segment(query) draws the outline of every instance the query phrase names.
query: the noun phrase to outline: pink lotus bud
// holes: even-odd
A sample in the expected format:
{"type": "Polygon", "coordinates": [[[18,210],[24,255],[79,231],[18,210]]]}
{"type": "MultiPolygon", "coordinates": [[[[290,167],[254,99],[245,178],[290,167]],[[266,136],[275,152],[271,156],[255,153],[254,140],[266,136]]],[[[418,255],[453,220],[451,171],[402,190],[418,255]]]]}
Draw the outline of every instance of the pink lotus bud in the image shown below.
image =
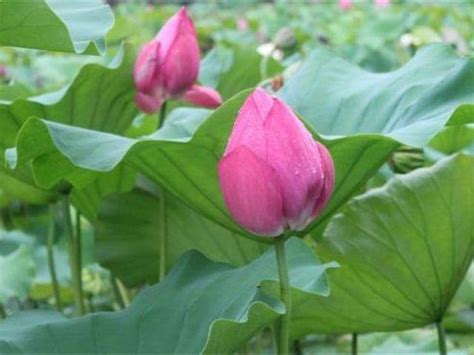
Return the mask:
{"type": "Polygon", "coordinates": [[[166,22],[157,35],[152,41],[143,46],[135,63],[134,74],[135,83],[138,90],[149,95],[160,95],[166,98],[175,96],[183,93],[189,89],[197,79],[199,68],[200,54],[195,29],[192,21],[185,7],[183,7],[179,12],[166,22]]]}
{"type": "Polygon", "coordinates": [[[218,92],[211,88],[197,85],[193,85],[183,96],[183,100],[190,102],[196,105],[205,107],[210,108],[216,108],[222,104],[222,98],[218,92]]]}
{"type": "Polygon", "coordinates": [[[348,10],[352,8],[352,0],[339,0],[339,7],[344,10],[348,10]]]}
{"type": "Polygon", "coordinates": [[[159,42],[153,40],[143,46],[137,58],[135,65],[133,74],[134,76],[135,85],[138,91],[151,95],[155,94],[159,90],[161,89],[160,84],[160,78],[159,74],[160,70],[159,61],[159,42]]]}
{"type": "MultiPolygon", "coordinates": [[[[139,107],[146,112],[154,109],[158,110],[162,102],[171,98],[178,98],[186,94],[194,85],[198,76],[200,60],[200,53],[194,25],[184,6],[163,27],[153,40],[143,46],[137,58],[133,72],[135,84],[138,91],[136,101],[139,107]],[[150,99],[155,96],[154,102],[150,99]]],[[[210,99],[204,100],[202,92],[197,98],[191,93],[192,102],[204,102],[209,105],[210,99]]],[[[216,95],[212,93],[214,102],[216,101],[216,95]]]]}
{"type": "Polygon", "coordinates": [[[230,213],[241,226],[256,234],[266,236],[277,236],[283,233],[285,229],[302,230],[319,215],[328,202],[334,186],[334,167],[332,159],[326,148],[315,140],[288,106],[278,99],[271,96],[262,89],[256,89],[241,107],[223,157],[220,161],[218,169],[220,184],[224,199],[230,213]]]}
{"type": "Polygon", "coordinates": [[[389,0],[375,0],[375,6],[379,8],[385,8],[389,6],[390,6],[391,1],[389,0]]]}

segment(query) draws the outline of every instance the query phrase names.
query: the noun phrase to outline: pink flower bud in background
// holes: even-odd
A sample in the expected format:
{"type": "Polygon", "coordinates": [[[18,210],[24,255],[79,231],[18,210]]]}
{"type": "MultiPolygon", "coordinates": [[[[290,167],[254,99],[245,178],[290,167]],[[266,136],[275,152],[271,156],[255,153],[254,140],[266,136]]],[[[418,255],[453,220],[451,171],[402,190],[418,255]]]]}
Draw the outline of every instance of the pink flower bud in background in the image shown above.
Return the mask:
{"type": "Polygon", "coordinates": [[[333,190],[335,177],[333,161],[327,149],[321,144],[315,141],[308,131],[288,106],[278,99],[271,96],[262,89],[256,89],[249,97],[241,108],[236,120],[223,157],[219,163],[218,171],[221,188],[226,206],[237,223],[254,234],[266,236],[278,236],[287,229],[302,230],[319,215],[327,203],[333,190]]]}
{"type": "Polygon", "coordinates": [[[375,6],[378,8],[385,8],[390,6],[391,1],[389,0],[375,0],[375,6]]]}
{"type": "MultiPolygon", "coordinates": [[[[173,98],[185,98],[188,90],[192,89],[198,77],[200,61],[200,52],[194,25],[184,6],[171,18],[165,24],[154,39],[143,46],[137,58],[133,73],[136,88],[138,92],[135,100],[140,109],[148,113],[156,112],[165,100],[173,98]]],[[[192,103],[209,102],[208,96],[213,94],[215,104],[211,107],[217,107],[222,101],[219,94],[211,88],[207,88],[206,92],[200,91],[191,93],[192,103]]]]}
{"type": "Polygon", "coordinates": [[[352,8],[352,0],[339,0],[339,7],[344,10],[348,10],[352,8]]]}
{"type": "Polygon", "coordinates": [[[5,66],[1,64],[0,65],[0,77],[5,77],[7,75],[7,71],[6,66],[5,66]]]}
{"type": "Polygon", "coordinates": [[[236,21],[237,29],[240,31],[247,31],[249,28],[249,24],[246,18],[242,17],[239,17],[236,21]]]}

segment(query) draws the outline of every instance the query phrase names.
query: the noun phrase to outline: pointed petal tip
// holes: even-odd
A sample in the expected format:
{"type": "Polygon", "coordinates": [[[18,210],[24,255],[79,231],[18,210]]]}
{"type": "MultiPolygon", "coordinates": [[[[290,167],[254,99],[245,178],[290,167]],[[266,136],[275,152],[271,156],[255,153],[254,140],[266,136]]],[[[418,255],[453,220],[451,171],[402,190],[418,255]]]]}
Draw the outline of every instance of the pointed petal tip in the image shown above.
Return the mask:
{"type": "Polygon", "coordinates": [[[249,97],[251,97],[255,100],[261,100],[276,99],[264,89],[261,87],[256,87],[249,97]]]}
{"type": "Polygon", "coordinates": [[[182,6],[180,9],[174,16],[178,18],[180,22],[183,21],[185,21],[193,25],[192,17],[191,16],[187,7],[186,6],[182,6]]]}

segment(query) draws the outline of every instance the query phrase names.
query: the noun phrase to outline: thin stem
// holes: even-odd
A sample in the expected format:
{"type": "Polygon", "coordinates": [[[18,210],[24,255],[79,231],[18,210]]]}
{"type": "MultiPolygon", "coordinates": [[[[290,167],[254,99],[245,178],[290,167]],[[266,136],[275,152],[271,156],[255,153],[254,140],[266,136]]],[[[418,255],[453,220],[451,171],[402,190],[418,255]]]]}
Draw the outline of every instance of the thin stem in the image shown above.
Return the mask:
{"type": "Polygon", "coordinates": [[[157,130],[158,129],[160,129],[163,125],[165,120],[166,114],[167,105],[167,101],[164,101],[160,109],[158,120],[157,130]]]}
{"type": "Polygon", "coordinates": [[[351,353],[353,355],[357,355],[358,351],[358,335],[357,333],[353,333],[352,336],[351,353]]]}
{"type": "Polygon", "coordinates": [[[50,212],[50,220],[48,228],[47,243],[47,248],[48,266],[52,285],[53,289],[53,293],[55,301],[55,305],[56,309],[60,312],[62,311],[62,304],[60,294],[60,289],[58,281],[55,267],[54,250],[55,228],[55,209],[53,204],[50,204],[49,208],[50,212]]]}
{"type": "Polygon", "coordinates": [[[120,309],[124,309],[126,307],[124,299],[120,291],[117,279],[115,278],[113,274],[111,274],[110,279],[114,295],[118,304],[120,308],[120,309]]]}
{"type": "MultiPolygon", "coordinates": [[[[167,251],[166,253],[167,243],[167,237],[166,214],[166,208],[165,191],[163,187],[161,187],[160,206],[160,210],[159,223],[160,221],[159,229],[159,238],[158,242],[159,246],[159,281],[162,281],[166,274],[166,259],[167,251]]],[[[166,116],[167,101],[164,101],[160,109],[158,121],[158,130],[163,126],[166,116]]]]}
{"type": "Polygon", "coordinates": [[[280,289],[281,300],[284,304],[286,309],[286,313],[280,317],[278,337],[278,354],[289,354],[289,327],[291,315],[291,298],[289,278],[284,242],[285,244],[285,234],[276,238],[275,245],[278,269],[279,273],[280,289]]]}
{"type": "Polygon", "coordinates": [[[439,353],[441,355],[445,355],[447,354],[446,337],[445,330],[441,322],[437,322],[436,325],[438,333],[439,353]]]}
{"type": "Polygon", "coordinates": [[[160,222],[159,229],[160,227],[159,236],[159,281],[163,280],[166,274],[166,259],[167,251],[166,253],[167,245],[167,232],[166,209],[166,204],[165,193],[163,188],[161,188],[160,207],[160,219],[159,217],[160,222]]]}
{"type": "Polygon", "coordinates": [[[80,297],[82,304],[83,310],[84,308],[83,280],[82,282],[82,235],[81,220],[81,216],[80,212],[76,210],[75,219],[75,225],[76,229],[75,234],[75,246],[77,255],[76,259],[78,274],[78,278],[80,297]]]}
{"type": "Polygon", "coordinates": [[[62,201],[64,224],[65,230],[68,238],[69,250],[69,255],[72,278],[74,297],[75,305],[77,314],[82,315],[84,314],[84,305],[82,297],[81,285],[80,281],[81,275],[81,270],[77,267],[81,264],[77,260],[79,255],[78,254],[76,239],[74,235],[71,218],[69,199],[68,195],[64,195],[62,201]]]}
{"type": "Polygon", "coordinates": [[[278,352],[278,339],[276,325],[274,324],[272,324],[270,328],[272,347],[273,354],[278,352]]]}
{"type": "Polygon", "coordinates": [[[293,341],[293,354],[296,355],[302,355],[303,353],[301,342],[299,339],[293,341]]]}
{"type": "Polygon", "coordinates": [[[2,319],[6,318],[6,312],[2,303],[0,303],[0,319],[2,319]]]}

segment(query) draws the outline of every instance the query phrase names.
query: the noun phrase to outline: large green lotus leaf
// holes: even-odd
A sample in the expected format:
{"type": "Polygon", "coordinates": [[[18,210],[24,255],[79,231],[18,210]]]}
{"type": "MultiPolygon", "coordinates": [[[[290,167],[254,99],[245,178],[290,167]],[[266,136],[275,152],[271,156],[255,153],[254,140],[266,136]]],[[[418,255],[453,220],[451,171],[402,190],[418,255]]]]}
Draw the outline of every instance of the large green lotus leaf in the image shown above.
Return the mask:
{"type": "MultiPolygon", "coordinates": [[[[182,129],[182,134],[177,135],[175,130],[162,129],[151,136],[140,139],[132,139],[95,131],[87,130],[33,118],[23,126],[18,136],[17,148],[7,151],[11,167],[32,160],[37,183],[44,188],[50,188],[65,178],[78,187],[87,184],[95,178],[94,172],[105,172],[113,170],[123,161],[130,164],[210,219],[237,233],[249,235],[238,226],[228,214],[221,196],[217,174],[217,163],[224,150],[235,116],[250,91],[245,91],[228,101],[204,121],[193,134],[182,129]]],[[[343,202],[367,180],[386,159],[386,155],[399,144],[395,141],[373,135],[362,135],[327,142],[335,161],[337,173],[336,190],[331,203],[336,206],[343,202]]]]}
{"type": "MultiPolygon", "coordinates": [[[[32,116],[44,116],[53,121],[75,126],[116,133],[122,133],[128,128],[137,112],[136,108],[133,102],[133,82],[130,72],[133,54],[131,49],[127,46],[118,53],[109,66],[94,64],[85,65],[71,84],[62,90],[41,96],[0,103],[0,151],[15,144],[17,133],[27,119],[32,116]]],[[[26,201],[36,203],[48,202],[55,196],[49,191],[39,189],[34,183],[29,166],[25,165],[13,172],[4,168],[3,153],[0,158],[0,187],[8,194],[26,201]]],[[[56,163],[50,167],[64,163],[64,158],[58,153],[53,159],[56,163]]],[[[96,194],[94,198],[98,199],[100,195],[96,194]]],[[[30,143],[35,144],[36,139],[30,143]]]]}
{"type": "Polygon", "coordinates": [[[474,154],[474,124],[449,126],[444,129],[431,140],[430,147],[443,154],[447,155],[462,151],[463,153],[470,154],[474,154]]]}
{"type": "Polygon", "coordinates": [[[93,221],[97,218],[97,213],[101,199],[110,194],[129,191],[134,188],[136,177],[136,170],[125,164],[121,164],[112,170],[112,171],[99,175],[95,180],[81,188],[76,188],[71,191],[71,202],[77,210],[78,209],[89,221],[93,221]]]}
{"type": "Polygon", "coordinates": [[[450,45],[435,44],[421,48],[412,60],[396,71],[385,73],[370,73],[335,56],[326,48],[315,50],[298,71],[279,92],[280,96],[301,115],[320,135],[337,136],[364,133],[377,133],[411,146],[422,146],[447,123],[455,110],[463,104],[471,104],[460,108],[456,120],[456,124],[474,122],[473,108],[474,92],[472,85],[474,81],[474,59],[458,57],[450,45]]]}
{"type": "Polygon", "coordinates": [[[8,201],[17,198],[19,198],[26,202],[36,204],[47,203],[55,199],[55,193],[36,187],[33,179],[27,166],[25,167],[20,167],[14,174],[3,167],[0,167],[0,194],[8,201]]]}
{"type": "MultiPolygon", "coordinates": [[[[222,155],[235,118],[249,91],[244,91],[226,102],[199,125],[193,124],[197,129],[181,136],[169,135],[165,129],[143,139],[133,139],[61,125],[43,120],[33,119],[24,125],[17,138],[17,148],[9,151],[9,161],[12,167],[33,159],[36,181],[41,187],[51,187],[65,178],[76,185],[81,185],[93,176],[93,171],[100,172],[110,171],[124,161],[160,184],[199,213],[237,233],[248,235],[230,217],[224,204],[218,184],[217,167],[218,161],[222,155]]],[[[359,190],[401,143],[390,136],[384,127],[378,133],[350,134],[340,137],[331,136],[324,140],[334,158],[336,170],[336,187],[331,199],[323,214],[307,230],[314,229],[314,236],[319,235],[327,220],[348,198],[359,190]]],[[[438,114],[445,102],[440,98],[439,106],[435,101],[430,105],[433,115],[431,121],[454,124],[464,124],[472,118],[464,106],[456,107],[456,103],[452,102],[452,110],[444,115],[438,114]]],[[[418,56],[402,68],[415,66],[428,77],[434,76],[428,69],[439,62],[431,62],[431,57],[423,56],[423,60],[418,56]]],[[[465,59],[457,58],[443,47],[431,46],[424,51],[437,53],[441,50],[446,56],[455,58],[460,63],[466,63],[465,59]]],[[[419,143],[428,143],[432,134],[427,130],[419,134],[419,143]]],[[[463,86],[465,75],[444,79],[463,86]]],[[[403,77],[406,82],[405,95],[410,93],[410,77],[414,74],[410,72],[403,77]]],[[[394,123],[389,116],[379,116],[378,121],[385,119],[388,127],[394,123]]],[[[324,111],[322,106],[319,110],[317,105],[324,105],[326,101],[320,102],[315,100],[314,112],[324,111]]],[[[285,91],[281,94],[285,99],[294,102],[294,98],[285,96],[285,91]]],[[[427,117],[419,115],[420,123],[427,117]]],[[[461,67],[472,67],[472,61],[468,64],[461,67]]],[[[358,73],[366,73],[359,69],[353,69],[358,73]]],[[[415,123],[403,121],[411,127],[415,123]]],[[[385,101],[384,95],[380,96],[379,101],[385,101]]],[[[362,125],[359,130],[365,131],[362,125]]],[[[337,97],[339,92],[332,94],[337,97]]],[[[384,76],[395,75],[390,73],[384,76]]]]}
{"type": "Polygon", "coordinates": [[[458,155],[441,160],[431,167],[416,170],[408,174],[395,177],[384,187],[372,190],[353,199],[330,222],[321,241],[316,249],[323,260],[336,260],[342,267],[331,276],[331,296],[326,299],[312,299],[295,311],[293,329],[295,336],[308,333],[344,333],[399,330],[419,327],[440,321],[471,263],[474,253],[474,191],[472,181],[474,174],[474,157],[458,155]]]}
{"type": "MultiPolygon", "coordinates": [[[[197,353],[232,353],[259,330],[275,321],[277,317],[285,311],[283,306],[273,294],[266,293],[274,288],[278,275],[274,251],[271,250],[248,265],[238,268],[210,261],[197,252],[191,251],[184,255],[166,278],[159,284],[143,290],[125,311],[110,313],[97,313],[72,320],[68,320],[56,312],[35,311],[17,314],[0,323],[0,353],[38,353],[61,354],[79,352],[91,354],[116,353],[140,354],[161,352],[170,354],[197,353]]],[[[294,291],[312,297],[327,296],[329,291],[324,271],[335,264],[319,264],[311,249],[298,239],[292,239],[286,244],[291,283],[294,291]]]]}
{"type": "MultiPolygon", "coordinates": [[[[136,190],[126,193],[110,195],[101,202],[95,226],[95,247],[97,258],[102,265],[110,270],[128,286],[134,286],[146,283],[153,283],[158,281],[159,273],[159,242],[161,206],[159,198],[144,190],[136,190]]],[[[184,252],[192,249],[197,250],[213,261],[224,262],[236,266],[245,265],[263,253],[267,249],[264,244],[241,237],[194,212],[172,195],[166,194],[165,200],[166,212],[165,216],[167,234],[166,243],[166,266],[169,270],[184,252]]]]}
{"type": "Polygon", "coordinates": [[[85,65],[74,79],[72,83],[59,91],[25,99],[21,99],[10,102],[0,101],[0,129],[2,133],[0,137],[0,148],[5,149],[14,145],[17,133],[24,122],[32,116],[43,117],[48,117],[49,120],[74,126],[115,133],[120,133],[126,130],[136,115],[137,110],[133,101],[134,91],[134,86],[131,74],[131,67],[133,59],[133,50],[128,46],[124,46],[108,66],[93,63],[85,65]]]}
{"type": "Polygon", "coordinates": [[[37,0],[33,1],[3,0],[0,4],[0,46],[10,46],[48,50],[73,53],[96,54],[104,54],[106,48],[105,41],[105,35],[113,27],[114,17],[111,8],[98,0],[79,1],[79,2],[60,0],[37,0]]]}

